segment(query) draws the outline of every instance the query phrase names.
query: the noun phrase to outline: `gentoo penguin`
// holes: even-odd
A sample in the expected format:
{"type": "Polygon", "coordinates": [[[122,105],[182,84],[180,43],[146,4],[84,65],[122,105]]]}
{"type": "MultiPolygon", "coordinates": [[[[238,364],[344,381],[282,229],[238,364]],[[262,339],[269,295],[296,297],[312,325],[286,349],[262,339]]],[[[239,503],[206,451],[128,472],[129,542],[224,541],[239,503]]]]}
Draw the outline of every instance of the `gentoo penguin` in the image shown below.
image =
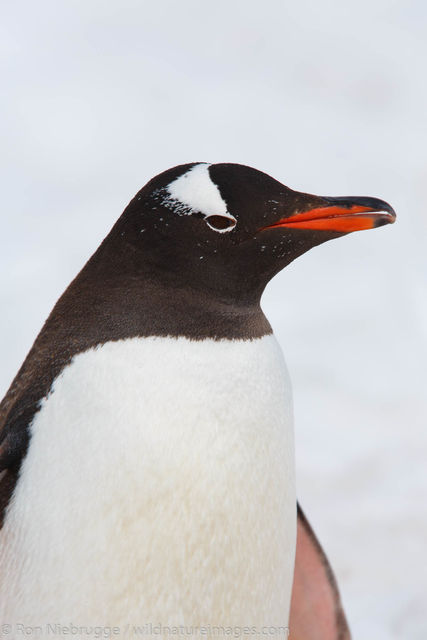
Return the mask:
{"type": "Polygon", "coordinates": [[[287,636],[296,553],[295,582],[291,616],[291,638],[349,638],[332,573],[309,524],[300,510],[297,524],[291,390],[282,354],[259,302],[267,282],[294,259],[314,246],[352,231],[376,227],[395,221],[395,211],[384,201],[365,197],[319,197],[294,191],[260,171],[236,164],[193,163],[175,167],[155,177],[133,198],[104,241],[58,301],[1,404],[0,431],[1,509],[3,524],[0,534],[0,621],[9,625],[9,638],[21,636],[17,625],[55,625],[88,629],[91,624],[118,628],[121,635],[148,622],[168,629],[185,625],[206,635],[215,627],[236,628],[287,636]]]}

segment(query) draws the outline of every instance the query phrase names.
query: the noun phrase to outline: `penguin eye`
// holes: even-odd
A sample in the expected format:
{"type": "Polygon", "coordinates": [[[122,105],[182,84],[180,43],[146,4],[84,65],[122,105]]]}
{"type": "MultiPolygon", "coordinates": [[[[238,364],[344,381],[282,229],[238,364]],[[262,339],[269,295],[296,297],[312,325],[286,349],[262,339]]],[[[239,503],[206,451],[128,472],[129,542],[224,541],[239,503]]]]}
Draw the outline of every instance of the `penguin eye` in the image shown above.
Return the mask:
{"type": "Polygon", "coordinates": [[[235,218],[231,216],[212,215],[205,218],[206,222],[210,228],[221,233],[231,231],[235,227],[237,222],[235,218]]]}

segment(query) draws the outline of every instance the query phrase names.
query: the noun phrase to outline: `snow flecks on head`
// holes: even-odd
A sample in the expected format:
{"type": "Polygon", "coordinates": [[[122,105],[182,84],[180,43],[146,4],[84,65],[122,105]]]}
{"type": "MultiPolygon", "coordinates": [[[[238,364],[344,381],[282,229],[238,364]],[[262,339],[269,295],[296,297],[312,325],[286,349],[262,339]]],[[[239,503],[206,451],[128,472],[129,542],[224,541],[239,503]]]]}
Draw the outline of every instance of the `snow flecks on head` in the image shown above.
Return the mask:
{"type": "Polygon", "coordinates": [[[220,229],[210,225],[213,230],[222,233],[230,230],[235,227],[236,221],[235,217],[230,214],[217,186],[212,180],[209,173],[209,168],[210,164],[205,163],[201,163],[196,165],[184,174],[169,184],[166,188],[162,200],[162,204],[175,212],[179,215],[191,215],[195,213],[201,213],[209,224],[209,218],[213,216],[220,216],[231,221],[231,225],[226,225],[220,229]]]}

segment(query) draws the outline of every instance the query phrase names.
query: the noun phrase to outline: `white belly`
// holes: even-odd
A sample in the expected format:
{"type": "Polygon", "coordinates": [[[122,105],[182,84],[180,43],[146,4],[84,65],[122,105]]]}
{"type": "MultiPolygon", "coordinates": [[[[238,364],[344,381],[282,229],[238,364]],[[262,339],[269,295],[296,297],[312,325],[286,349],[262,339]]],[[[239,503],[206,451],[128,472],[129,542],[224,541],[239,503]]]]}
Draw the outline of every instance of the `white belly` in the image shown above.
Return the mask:
{"type": "Polygon", "coordinates": [[[251,341],[192,341],[182,338],[138,338],[109,343],[78,355],[56,380],[50,394],[33,420],[31,444],[0,537],[0,621],[13,624],[138,625],[286,625],[288,620],[295,548],[296,527],[291,389],[282,355],[274,337],[268,336],[251,341]]]}

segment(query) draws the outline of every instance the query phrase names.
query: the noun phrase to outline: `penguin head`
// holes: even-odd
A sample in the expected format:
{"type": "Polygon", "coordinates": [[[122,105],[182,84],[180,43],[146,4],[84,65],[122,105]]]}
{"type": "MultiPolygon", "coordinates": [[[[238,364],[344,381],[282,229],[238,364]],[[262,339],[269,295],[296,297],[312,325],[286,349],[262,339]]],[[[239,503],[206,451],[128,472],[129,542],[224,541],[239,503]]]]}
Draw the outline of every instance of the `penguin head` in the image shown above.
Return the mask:
{"type": "Polygon", "coordinates": [[[135,270],[144,271],[150,277],[178,287],[187,287],[225,299],[240,300],[244,302],[259,300],[265,286],[274,275],[310,248],[353,231],[372,228],[394,222],[395,213],[389,204],[379,199],[368,197],[321,197],[292,190],[263,172],[239,164],[223,163],[216,164],[194,163],[172,168],[158,175],[139,191],[125,210],[111,233],[122,242],[122,250],[135,270]]]}

